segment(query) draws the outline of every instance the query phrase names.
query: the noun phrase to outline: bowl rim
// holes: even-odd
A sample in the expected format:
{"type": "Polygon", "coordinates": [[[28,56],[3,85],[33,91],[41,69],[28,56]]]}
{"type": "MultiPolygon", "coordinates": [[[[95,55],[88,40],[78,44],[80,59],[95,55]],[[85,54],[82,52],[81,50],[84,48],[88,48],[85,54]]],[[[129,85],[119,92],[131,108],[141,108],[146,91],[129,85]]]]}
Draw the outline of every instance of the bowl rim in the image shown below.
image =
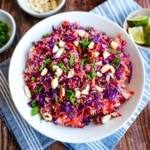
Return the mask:
{"type": "Polygon", "coordinates": [[[2,13],[8,17],[12,24],[12,29],[11,27],[12,32],[10,38],[6,44],[1,48],[0,49],[0,53],[1,53],[7,50],[11,45],[14,39],[16,32],[16,25],[15,20],[11,14],[4,10],[0,9],[0,13],[2,13]]]}
{"type": "MultiPolygon", "coordinates": [[[[127,33],[128,34],[127,30],[128,24],[127,25],[127,20],[130,19],[139,14],[145,14],[146,12],[146,15],[150,17],[150,9],[148,8],[140,8],[136,10],[131,12],[125,19],[123,24],[123,28],[127,33]]],[[[136,45],[137,47],[142,49],[143,50],[150,50],[150,46],[145,46],[138,44],[133,41],[136,45]]],[[[130,38],[132,39],[131,36],[130,38]]]]}
{"type": "Polygon", "coordinates": [[[67,0],[61,0],[60,4],[54,9],[43,13],[38,13],[31,9],[32,8],[26,9],[28,7],[26,7],[22,4],[20,0],[17,0],[17,2],[21,9],[28,14],[35,17],[40,18],[45,18],[54,14],[60,10],[64,5],[66,1],[67,0]]]}
{"type": "MultiPolygon", "coordinates": [[[[100,139],[101,139],[115,132],[119,129],[126,123],[128,122],[132,114],[133,115],[137,109],[138,105],[139,107],[140,100],[142,96],[142,94],[144,90],[144,66],[141,58],[140,53],[134,43],[130,40],[131,45],[133,46],[135,50],[137,55],[140,59],[139,61],[141,66],[142,72],[142,77],[141,79],[142,83],[140,89],[143,89],[138,93],[140,93],[138,102],[136,104],[136,108],[134,105],[134,110],[132,110],[132,113],[131,113],[129,118],[127,119],[112,131],[108,134],[104,136],[99,135],[100,139]]],[[[72,12],[67,12],[59,14],[57,14],[57,16],[57,17],[67,13],[72,15],[72,14],[76,15],[77,13],[81,15],[81,13],[90,15],[91,17],[94,16],[100,19],[101,18],[105,19],[107,22],[111,22],[113,25],[118,27],[120,31],[122,31],[125,35],[125,36],[129,38],[128,34],[118,25],[112,21],[105,17],[94,14],[87,12],[76,11],[72,12]]],[[[81,139],[80,135],[78,140],[77,138],[76,141],[72,141],[72,138],[67,139],[68,140],[67,142],[65,137],[64,139],[60,138],[60,134],[58,139],[57,135],[58,136],[56,133],[55,139],[57,136],[57,140],[60,140],[64,142],[73,143],[78,143],[89,142],[97,140],[99,140],[97,136],[91,139],[91,138],[87,140],[83,139],[81,139]],[[80,142],[79,140],[80,138],[80,142]]],[[[10,61],[9,74],[9,86],[11,86],[13,80],[10,80],[13,78],[10,76],[10,72],[13,72],[13,68],[12,65],[13,63],[17,63],[18,59],[17,61],[12,55],[11,63],[10,61]]],[[[16,101],[14,101],[14,93],[11,93],[11,95],[13,99],[14,104],[18,111],[21,115],[28,123],[29,124],[36,129],[31,122],[28,121],[30,120],[26,120],[25,116],[23,116],[18,109],[17,104],[16,106],[16,101]]],[[[49,17],[45,19],[34,25],[31,29],[34,29],[32,28],[38,26],[42,23],[43,24],[47,19],[48,21],[50,17],[49,17]]],[[[47,132],[42,134],[46,134],[44,135],[49,136],[50,138],[54,138],[55,137],[50,137],[47,132]]],[[[15,49],[13,56],[14,54],[15,56],[18,50],[15,49]]],[[[22,37],[21,41],[23,41],[24,38],[27,33],[22,37]]],[[[20,42],[19,42],[16,48],[19,48],[20,42]]],[[[81,131],[80,129],[76,129],[76,132],[81,131]]],[[[105,129],[107,130],[107,126],[108,128],[107,124],[105,129]]],[[[38,131],[42,133],[41,129],[40,131],[39,129],[38,131]]],[[[51,17],[52,18],[56,16],[56,15],[54,16],[51,17]]],[[[58,126],[58,130],[60,129],[58,126]]],[[[31,30],[30,31],[31,33],[31,30]]]]}

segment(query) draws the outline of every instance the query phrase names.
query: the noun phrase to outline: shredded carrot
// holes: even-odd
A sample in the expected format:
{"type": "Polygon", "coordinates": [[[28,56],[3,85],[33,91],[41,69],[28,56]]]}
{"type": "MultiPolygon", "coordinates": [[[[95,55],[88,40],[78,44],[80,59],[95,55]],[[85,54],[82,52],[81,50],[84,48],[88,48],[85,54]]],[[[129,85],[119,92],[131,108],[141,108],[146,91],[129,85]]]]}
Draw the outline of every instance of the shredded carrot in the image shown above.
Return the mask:
{"type": "Polygon", "coordinates": [[[78,77],[83,76],[85,75],[85,72],[75,72],[75,76],[80,76],[78,77]]]}
{"type": "Polygon", "coordinates": [[[117,112],[117,117],[121,117],[123,115],[121,113],[117,112]]]}
{"type": "Polygon", "coordinates": [[[118,38],[121,39],[122,39],[122,34],[118,34],[118,38]]]}
{"type": "Polygon", "coordinates": [[[66,114],[63,114],[62,119],[62,123],[61,121],[63,127],[64,125],[65,127],[66,118],[67,118],[66,114]]]}
{"type": "Polygon", "coordinates": [[[95,78],[93,78],[91,82],[92,83],[91,86],[94,87],[95,85],[95,78]]]}
{"type": "Polygon", "coordinates": [[[62,90],[62,86],[60,86],[59,96],[59,100],[62,102],[63,101],[62,90]]]}
{"type": "Polygon", "coordinates": [[[130,94],[133,95],[136,93],[133,91],[129,91],[130,94]]]}
{"type": "Polygon", "coordinates": [[[64,21],[62,24],[63,28],[67,27],[69,24],[69,22],[68,21],[64,21]]]}

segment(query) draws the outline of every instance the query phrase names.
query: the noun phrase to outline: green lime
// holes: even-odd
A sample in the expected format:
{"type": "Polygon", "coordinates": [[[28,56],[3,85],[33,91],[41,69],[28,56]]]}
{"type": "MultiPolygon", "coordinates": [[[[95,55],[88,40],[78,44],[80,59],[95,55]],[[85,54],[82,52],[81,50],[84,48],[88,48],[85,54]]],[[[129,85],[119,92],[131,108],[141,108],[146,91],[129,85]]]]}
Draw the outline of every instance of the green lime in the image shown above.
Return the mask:
{"type": "Polygon", "coordinates": [[[144,29],[145,39],[145,44],[143,45],[150,46],[150,26],[146,26],[144,29]]]}
{"type": "Polygon", "coordinates": [[[130,36],[133,40],[135,43],[140,44],[144,44],[145,43],[144,34],[143,27],[141,26],[137,27],[132,27],[128,28],[128,32],[130,36]]]}
{"type": "Polygon", "coordinates": [[[149,17],[148,16],[138,15],[133,18],[128,20],[127,21],[127,22],[129,26],[129,27],[138,26],[146,26],[144,25],[148,24],[149,20],[149,17]]]}
{"type": "Polygon", "coordinates": [[[148,24],[150,27],[150,16],[149,18],[148,24]]]}

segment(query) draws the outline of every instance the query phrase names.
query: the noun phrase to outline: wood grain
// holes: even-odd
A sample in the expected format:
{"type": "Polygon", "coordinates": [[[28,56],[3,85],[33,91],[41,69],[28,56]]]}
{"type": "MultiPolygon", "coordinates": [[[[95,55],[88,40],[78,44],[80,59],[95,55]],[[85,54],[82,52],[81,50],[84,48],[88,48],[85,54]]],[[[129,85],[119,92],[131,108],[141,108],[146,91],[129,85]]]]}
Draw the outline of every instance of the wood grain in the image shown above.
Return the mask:
{"type": "MultiPolygon", "coordinates": [[[[128,130],[116,147],[115,150],[150,150],[150,102],[141,113],[133,124],[128,130]]],[[[2,9],[6,10],[12,14],[15,19],[17,27],[17,31],[13,45],[5,52],[1,54],[0,55],[0,62],[1,62],[10,57],[11,57],[15,47],[22,36],[35,24],[41,20],[42,19],[35,18],[31,16],[30,16],[21,10],[16,1],[8,0],[0,0],[0,9],[2,9]]],[[[99,4],[100,4],[105,1],[103,0],[66,0],[66,4],[65,5],[60,12],[70,11],[74,11],[78,10],[83,11],[88,11],[92,9],[99,4]]],[[[0,118],[0,150],[20,150],[15,138],[12,136],[0,118]]],[[[46,150],[67,150],[67,149],[63,144],[59,142],[55,142],[55,143],[48,147],[46,150]]],[[[150,1],[148,0],[135,0],[142,6],[148,8],[150,8],[150,1]]]]}

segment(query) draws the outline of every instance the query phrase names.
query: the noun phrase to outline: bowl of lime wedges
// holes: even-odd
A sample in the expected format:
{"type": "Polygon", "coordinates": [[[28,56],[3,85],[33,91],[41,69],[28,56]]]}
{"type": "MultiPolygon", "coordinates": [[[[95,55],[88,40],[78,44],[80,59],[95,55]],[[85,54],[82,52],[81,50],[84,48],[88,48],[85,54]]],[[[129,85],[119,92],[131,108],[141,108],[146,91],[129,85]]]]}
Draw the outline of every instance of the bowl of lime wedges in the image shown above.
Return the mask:
{"type": "Polygon", "coordinates": [[[124,28],[127,32],[131,38],[135,43],[138,47],[143,49],[150,50],[150,9],[145,8],[141,8],[139,9],[135,11],[134,11],[128,15],[124,22],[123,28],[124,26],[124,28]]]}

